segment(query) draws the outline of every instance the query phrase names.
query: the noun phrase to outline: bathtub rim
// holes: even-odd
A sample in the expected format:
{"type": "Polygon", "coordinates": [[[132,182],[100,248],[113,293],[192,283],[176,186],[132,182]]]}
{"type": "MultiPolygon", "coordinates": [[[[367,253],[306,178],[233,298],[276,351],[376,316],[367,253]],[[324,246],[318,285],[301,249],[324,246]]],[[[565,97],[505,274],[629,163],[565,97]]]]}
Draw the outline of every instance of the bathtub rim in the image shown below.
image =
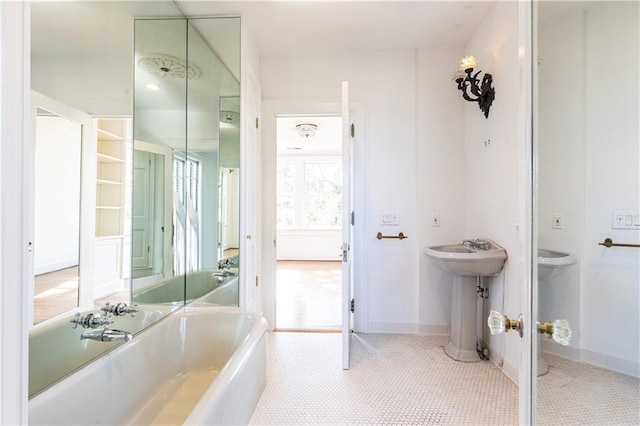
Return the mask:
{"type": "Polygon", "coordinates": [[[263,315],[253,312],[247,311],[237,307],[210,305],[199,305],[190,307],[193,309],[210,308],[218,308],[224,310],[233,310],[248,314],[255,318],[255,322],[250,331],[240,344],[229,361],[226,362],[214,381],[200,397],[198,401],[182,424],[201,424],[201,420],[211,409],[210,401],[221,401],[233,378],[240,373],[243,367],[255,353],[258,346],[265,340],[265,345],[268,333],[268,324],[263,315]]]}

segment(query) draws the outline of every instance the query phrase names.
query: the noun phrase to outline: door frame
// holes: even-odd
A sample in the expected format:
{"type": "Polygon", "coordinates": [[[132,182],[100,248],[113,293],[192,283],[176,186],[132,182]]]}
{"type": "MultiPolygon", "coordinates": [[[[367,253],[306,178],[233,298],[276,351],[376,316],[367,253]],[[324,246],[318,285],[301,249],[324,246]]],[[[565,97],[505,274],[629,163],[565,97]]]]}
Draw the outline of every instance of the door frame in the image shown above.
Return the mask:
{"type": "MultiPolygon", "coordinates": [[[[520,312],[524,318],[519,371],[519,424],[528,425],[537,423],[535,417],[537,393],[536,383],[537,371],[537,330],[535,325],[537,320],[537,281],[537,268],[533,261],[533,253],[537,253],[536,224],[534,219],[535,197],[535,164],[534,139],[535,109],[533,92],[534,88],[533,58],[534,54],[533,45],[535,29],[533,0],[518,0],[518,38],[519,78],[519,115],[518,131],[521,136],[519,143],[521,164],[519,177],[522,196],[520,203],[519,221],[522,225],[520,229],[520,255],[522,266],[519,286],[520,296],[520,312]]],[[[516,312],[507,314],[518,315],[516,312]]]]}
{"type": "MultiPolygon", "coordinates": [[[[269,329],[273,331],[276,318],[276,252],[277,238],[276,221],[277,217],[276,204],[277,130],[276,122],[278,116],[294,115],[330,115],[341,116],[341,99],[323,100],[277,100],[263,100],[262,122],[262,155],[261,159],[262,173],[261,178],[262,210],[261,257],[262,287],[262,312],[269,325],[269,329]]],[[[362,285],[355,288],[355,295],[359,300],[358,307],[354,319],[354,330],[358,330],[358,324],[365,324],[367,308],[366,303],[366,286],[362,285]]],[[[364,194],[356,194],[355,204],[356,210],[356,224],[354,228],[355,240],[353,244],[363,248],[362,244],[358,239],[358,224],[364,224],[364,212],[359,211],[358,207],[363,205],[364,194]]],[[[365,275],[364,254],[361,249],[353,260],[354,276],[361,277],[359,282],[366,282],[365,275]]],[[[355,154],[352,178],[358,184],[358,177],[362,172],[364,153],[363,148],[355,154]]],[[[356,123],[364,123],[364,104],[359,102],[350,102],[351,113],[356,123]]],[[[364,147],[360,141],[364,139],[362,129],[354,139],[354,145],[359,144],[364,147]]]]}

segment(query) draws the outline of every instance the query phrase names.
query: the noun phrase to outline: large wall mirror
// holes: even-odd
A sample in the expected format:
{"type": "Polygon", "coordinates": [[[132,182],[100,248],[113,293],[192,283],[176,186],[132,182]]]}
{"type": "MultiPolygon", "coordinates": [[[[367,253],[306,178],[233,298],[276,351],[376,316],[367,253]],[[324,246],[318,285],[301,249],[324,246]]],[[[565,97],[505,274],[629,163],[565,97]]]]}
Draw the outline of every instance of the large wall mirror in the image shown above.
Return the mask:
{"type": "Polygon", "coordinates": [[[566,347],[548,339],[540,340],[537,416],[540,424],[555,424],[560,417],[566,424],[635,424],[638,420],[638,392],[640,381],[640,338],[637,327],[640,322],[640,247],[640,155],[638,119],[640,112],[638,104],[640,52],[639,3],[622,1],[564,2],[537,2],[537,64],[535,68],[538,124],[536,128],[537,166],[538,282],[539,320],[567,319],[572,331],[571,339],[566,347]],[[606,247],[603,243],[608,237],[615,243],[634,245],[606,247]]]}
{"type": "Polygon", "coordinates": [[[172,1],[106,2],[38,2],[31,4],[31,84],[33,92],[32,202],[33,254],[33,328],[30,334],[29,393],[30,397],[118,344],[83,340],[81,346],[64,355],[58,348],[79,341],[81,330],[72,328],[69,322],[76,313],[99,313],[106,302],[140,305],[135,319],[119,326],[135,334],[163,316],[189,302],[238,305],[237,242],[238,205],[236,188],[239,171],[239,85],[240,31],[239,18],[186,19],[172,1]]]}
{"type": "Polygon", "coordinates": [[[239,84],[237,77],[239,70],[239,18],[211,18],[194,20],[140,19],[135,23],[135,54],[134,167],[132,262],[132,300],[136,303],[171,304],[194,301],[224,305],[238,305],[238,241],[239,197],[237,186],[239,171],[239,84]]]}

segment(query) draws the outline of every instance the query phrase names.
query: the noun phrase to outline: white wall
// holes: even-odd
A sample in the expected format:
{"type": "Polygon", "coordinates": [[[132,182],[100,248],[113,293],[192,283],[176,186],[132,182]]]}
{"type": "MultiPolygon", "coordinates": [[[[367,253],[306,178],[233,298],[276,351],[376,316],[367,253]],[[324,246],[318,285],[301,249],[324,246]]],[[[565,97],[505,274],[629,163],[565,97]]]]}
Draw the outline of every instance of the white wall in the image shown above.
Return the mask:
{"type": "Polygon", "coordinates": [[[280,260],[341,261],[341,251],[342,235],[341,230],[326,230],[304,229],[288,230],[290,229],[282,229],[277,231],[277,259],[280,260]]]}
{"type": "Polygon", "coordinates": [[[36,275],[78,265],[79,261],[80,224],[80,203],[81,173],[80,169],[82,137],[80,124],[61,117],[50,117],[42,116],[37,118],[35,161],[35,223],[34,274],[36,275]]]}
{"type": "Polygon", "coordinates": [[[638,91],[639,41],[638,4],[631,2],[614,2],[591,6],[585,12],[575,11],[547,23],[540,31],[540,48],[542,59],[540,70],[540,210],[540,246],[567,251],[576,255],[579,263],[548,282],[540,284],[541,312],[550,319],[567,318],[572,326],[573,336],[570,350],[545,342],[545,349],[640,377],[640,337],[637,327],[621,327],[617,324],[640,324],[639,304],[640,258],[636,248],[605,248],[596,244],[611,236],[614,242],[639,243],[639,230],[612,230],[613,211],[639,212],[640,208],[639,144],[638,117],[640,113],[637,97],[638,91]],[[563,214],[563,230],[551,230],[551,213],[563,214]]]}
{"type": "MultiPolygon", "coordinates": [[[[489,278],[490,307],[514,318],[520,311],[520,288],[523,274],[520,242],[528,224],[519,222],[524,188],[519,178],[521,168],[530,167],[522,162],[521,140],[524,135],[519,134],[519,89],[520,75],[518,51],[518,2],[498,2],[482,24],[465,46],[465,54],[472,54],[478,58],[478,69],[492,74],[495,100],[486,119],[476,103],[465,102],[464,108],[466,192],[466,238],[488,238],[505,248],[509,257],[499,277],[489,278]]],[[[520,358],[521,340],[516,332],[489,338],[490,358],[498,364],[504,363],[503,370],[515,382],[520,358]]]]}
{"type": "Polygon", "coordinates": [[[426,334],[447,333],[450,322],[453,276],[434,264],[423,252],[424,247],[461,241],[466,235],[466,214],[467,206],[465,191],[467,173],[465,165],[464,109],[465,103],[450,76],[463,54],[462,46],[445,48],[424,47],[418,50],[417,103],[417,216],[419,238],[418,249],[419,279],[419,331],[426,334]],[[432,227],[433,214],[440,216],[440,227],[432,227]]]}
{"type": "MultiPolygon", "coordinates": [[[[290,99],[298,102],[339,101],[341,94],[341,81],[348,80],[350,84],[350,98],[364,107],[365,117],[363,122],[356,122],[356,195],[360,204],[356,203],[356,231],[361,243],[355,245],[356,264],[365,265],[363,270],[356,270],[355,285],[356,305],[364,307],[356,312],[356,329],[360,331],[378,332],[416,332],[418,320],[418,291],[417,287],[418,255],[418,238],[416,222],[415,105],[416,58],[414,51],[338,54],[316,54],[308,56],[262,58],[262,76],[263,98],[266,102],[290,99]],[[398,213],[400,226],[380,228],[380,212],[394,211],[398,213]],[[400,230],[410,237],[405,240],[376,240],[377,231],[397,234],[400,230]]],[[[275,150],[275,134],[271,135],[265,131],[262,150],[275,150]]],[[[270,179],[265,175],[263,181],[270,179]]]]}

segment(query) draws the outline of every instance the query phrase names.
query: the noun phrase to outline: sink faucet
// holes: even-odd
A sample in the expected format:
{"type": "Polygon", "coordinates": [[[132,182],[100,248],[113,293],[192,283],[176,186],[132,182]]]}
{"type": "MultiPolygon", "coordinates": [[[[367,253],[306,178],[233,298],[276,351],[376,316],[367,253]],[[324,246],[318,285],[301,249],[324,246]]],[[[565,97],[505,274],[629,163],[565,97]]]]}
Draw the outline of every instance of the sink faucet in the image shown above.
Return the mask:
{"type": "Polygon", "coordinates": [[[460,245],[469,244],[471,248],[479,250],[486,250],[490,247],[488,241],[483,240],[479,239],[466,239],[462,241],[461,240],[460,245]]]}
{"type": "Polygon", "coordinates": [[[107,342],[116,340],[129,341],[132,339],[132,334],[126,331],[119,330],[107,328],[97,330],[92,330],[83,332],[80,338],[82,340],[86,339],[98,341],[103,341],[107,342]]]}

